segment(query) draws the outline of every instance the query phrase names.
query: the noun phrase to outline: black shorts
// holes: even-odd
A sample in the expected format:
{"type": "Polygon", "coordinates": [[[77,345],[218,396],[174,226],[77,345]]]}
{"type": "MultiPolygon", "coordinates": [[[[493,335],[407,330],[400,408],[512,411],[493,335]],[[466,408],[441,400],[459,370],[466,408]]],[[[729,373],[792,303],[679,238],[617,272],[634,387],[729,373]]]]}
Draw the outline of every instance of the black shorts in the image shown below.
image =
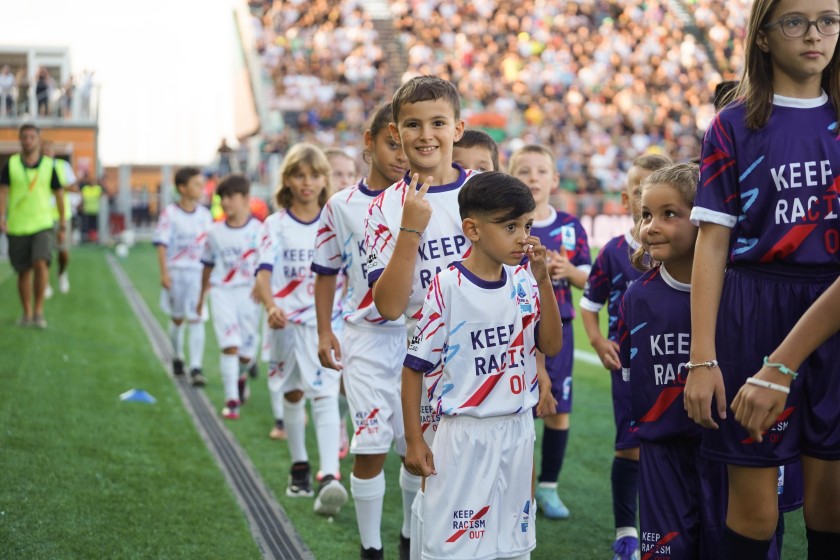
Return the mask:
{"type": "Polygon", "coordinates": [[[9,245],[9,258],[12,265],[16,272],[20,273],[33,267],[34,263],[39,260],[43,260],[50,264],[53,242],[53,229],[47,229],[36,233],[22,236],[8,235],[9,245]]]}

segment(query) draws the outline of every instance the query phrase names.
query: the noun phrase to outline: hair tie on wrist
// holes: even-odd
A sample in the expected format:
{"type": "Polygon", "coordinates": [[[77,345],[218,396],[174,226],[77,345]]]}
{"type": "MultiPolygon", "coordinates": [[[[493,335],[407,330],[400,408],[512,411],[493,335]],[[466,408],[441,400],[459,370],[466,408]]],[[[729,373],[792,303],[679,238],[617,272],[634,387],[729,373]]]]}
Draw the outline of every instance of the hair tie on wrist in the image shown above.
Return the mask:
{"type": "Polygon", "coordinates": [[[421,238],[422,238],[424,234],[420,231],[415,229],[408,228],[400,226],[399,230],[402,231],[416,234],[421,238]]]}

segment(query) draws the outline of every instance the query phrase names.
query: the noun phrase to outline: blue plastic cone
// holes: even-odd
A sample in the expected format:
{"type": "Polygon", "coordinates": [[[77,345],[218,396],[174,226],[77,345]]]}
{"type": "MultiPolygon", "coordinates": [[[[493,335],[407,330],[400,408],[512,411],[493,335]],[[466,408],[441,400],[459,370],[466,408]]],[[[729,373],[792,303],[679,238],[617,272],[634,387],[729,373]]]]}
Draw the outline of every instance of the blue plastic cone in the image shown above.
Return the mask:
{"type": "Polygon", "coordinates": [[[137,402],[151,404],[156,403],[156,399],[144,390],[140,389],[131,389],[120,395],[120,400],[128,402],[137,402]]]}

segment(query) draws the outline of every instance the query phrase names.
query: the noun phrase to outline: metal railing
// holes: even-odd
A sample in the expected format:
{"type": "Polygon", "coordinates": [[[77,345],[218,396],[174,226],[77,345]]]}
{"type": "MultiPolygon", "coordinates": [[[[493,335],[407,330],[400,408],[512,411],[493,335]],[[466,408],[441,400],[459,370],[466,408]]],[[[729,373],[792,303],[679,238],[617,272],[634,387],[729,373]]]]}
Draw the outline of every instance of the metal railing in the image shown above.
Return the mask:
{"type": "Polygon", "coordinates": [[[93,86],[89,88],[76,87],[69,91],[64,88],[56,87],[47,88],[39,91],[36,86],[21,87],[15,85],[9,90],[0,91],[0,121],[52,121],[57,123],[78,124],[87,124],[97,122],[99,105],[99,86],[93,86]]]}

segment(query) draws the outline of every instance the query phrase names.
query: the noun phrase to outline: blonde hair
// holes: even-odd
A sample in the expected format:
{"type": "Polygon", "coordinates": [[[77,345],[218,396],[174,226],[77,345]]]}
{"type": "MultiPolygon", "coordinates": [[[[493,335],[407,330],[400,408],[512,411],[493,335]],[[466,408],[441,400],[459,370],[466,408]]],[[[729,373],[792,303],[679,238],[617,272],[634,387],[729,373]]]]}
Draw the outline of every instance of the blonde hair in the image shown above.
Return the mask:
{"type": "Polygon", "coordinates": [[[331,174],[331,167],[325,153],[317,146],[307,143],[299,143],[290,148],[285,157],[281,166],[278,184],[274,194],[274,199],[278,207],[288,208],[292,205],[293,197],[291,190],[285,184],[287,179],[293,174],[297,172],[302,165],[308,165],[315,173],[325,176],[326,185],[319,195],[318,202],[322,208],[332,193],[331,174]]]}
{"type": "MultiPolygon", "coordinates": [[[[745,121],[748,128],[757,129],[766,125],[773,109],[773,68],[770,53],[762,51],[756,43],[760,32],[765,32],[764,27],[780,0],[755,0],[750,14],[745,41],[745,63],[739,85],[732,91],[723,97],[720,105],[724,106],[737,99],[745,105],[746,111],[745,121]]],[[[840,61],[837,44],[835,50],[829,63],[822,73],[821,87],[827,92],[838,120],[840,120],[840,61]]]]}
{"type": "Polygon", "coordinates": [[[510,157],[508,165],[508,173],[513,174],[522,155],[530,153],[541,154],[547,156],[551,163],[552,172],[556,172],[556,165],[554,153],[547,146],[536,144],[527,144],[514,152],[510,157]]]}
{"type": "MultiPolygon", "coordinates": [[[[691,163],[679,163],[655,170],[643,180],[641,184],[642,192],[654,185],[668,185],[678,190],[688,208],[693,208],[699,177],[699,168],[697,164],[691,163]]],[[[634,267],[644,272],[656,266],[642,243],[638,247],[631,256],[631,261],[634,267]]],[[[642,219],[634,227],[634,238],[640,239],[642,219]]]]}

